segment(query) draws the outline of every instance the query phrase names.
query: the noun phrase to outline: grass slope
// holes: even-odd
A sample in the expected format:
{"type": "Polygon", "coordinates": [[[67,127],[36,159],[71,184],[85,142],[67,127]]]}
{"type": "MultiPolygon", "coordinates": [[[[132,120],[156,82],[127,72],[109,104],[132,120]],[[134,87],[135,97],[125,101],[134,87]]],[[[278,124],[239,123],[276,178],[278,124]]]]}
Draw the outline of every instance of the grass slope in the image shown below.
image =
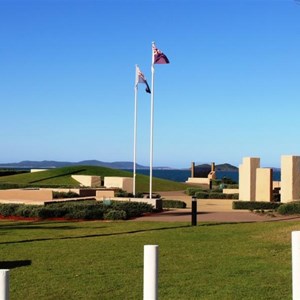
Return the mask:
{"type": "MultiPolygon", "coordinates": [[[[68,167],[57,168],[45,171],[0,177],[0,184],[17,184],[37,186],[53,186],[51,185],[66,186],[79,187],[79,183],[70,176],[73,175],[91,175],[100,176],[103,178],[106,176],[111,176],[132,177],[132,173],[126,171],[102,167],[84,166],[72,166],[68,167]]],[[[183,190],[187,188],[186,184],[171,181],[157,178],[153,178],[153,191],[183,190]]],[[[143,192],[149,190],[149,177],[138,173],[136,178],[137,182],[137,191],[143,192]]]]}
{"type": "Polygon", "coordinates": [[[17,222],[0,221],[0,268],[11,268],[10,277],[11,299],[142,299],[143,283],[143,246],[147,244],[159,244],[159,300],[204,299],[209,300],[222,299],[251,300],[270,299],[274,300],[291,299],[291,255],[290,236],[292,230],[299,230],[299,224],[295,222],[282,222],[227,224],[202,223],[192,227],[186,223],[130,222],[17,222]]]}

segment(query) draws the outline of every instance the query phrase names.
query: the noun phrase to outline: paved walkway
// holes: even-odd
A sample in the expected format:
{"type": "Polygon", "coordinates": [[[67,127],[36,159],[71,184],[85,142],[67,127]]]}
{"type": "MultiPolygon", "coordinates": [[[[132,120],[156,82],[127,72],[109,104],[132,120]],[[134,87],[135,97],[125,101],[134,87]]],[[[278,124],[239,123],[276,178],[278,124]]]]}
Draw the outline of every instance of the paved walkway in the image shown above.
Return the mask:
{"type": "MultiPolygon", "coordinates": [[[[235,200],[212,199],[197,199],[197,222],[224,222],[228,223],[233,222],[262,222],[279,221],[296,220],[300,221],[300,216],[285,216],[270,214],[259,214],[245,210],[232,210],[232,203],[235,200]]],[[[177,222],[191,222],[191,197],[184,194],[184,192],[158,192],[165,199],[179,200],[184,201],[187,205],[187,209],[171,209],[158,213],[152,214],[135,219],[135,221],[154,221],[177,222]]]]}

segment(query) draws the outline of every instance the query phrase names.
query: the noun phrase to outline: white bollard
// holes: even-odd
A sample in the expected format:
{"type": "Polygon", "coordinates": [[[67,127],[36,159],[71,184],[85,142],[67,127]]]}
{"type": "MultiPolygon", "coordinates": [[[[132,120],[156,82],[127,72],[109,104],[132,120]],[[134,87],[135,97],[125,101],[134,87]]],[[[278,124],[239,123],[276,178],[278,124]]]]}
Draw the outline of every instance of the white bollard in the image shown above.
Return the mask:
{"type": "Polygon", "coordinates": [[[158,245],[144,245],[144,279],[143,277],[144,285],[144,290],[143,299],[146,300],[157,300],[158,298],[158,245]]]}
{"type": "Polygon", "coordinates": [[[0,300],[8,300],[9,298],[9,270],[5,269],[1,269],[3,270],[0,270],[0,300]]]}
{"type": "Polygon", "coordinates": [[[300,300],[300,231],[293,231],[292,234],[292,288],[293,300],[300,300]]]}

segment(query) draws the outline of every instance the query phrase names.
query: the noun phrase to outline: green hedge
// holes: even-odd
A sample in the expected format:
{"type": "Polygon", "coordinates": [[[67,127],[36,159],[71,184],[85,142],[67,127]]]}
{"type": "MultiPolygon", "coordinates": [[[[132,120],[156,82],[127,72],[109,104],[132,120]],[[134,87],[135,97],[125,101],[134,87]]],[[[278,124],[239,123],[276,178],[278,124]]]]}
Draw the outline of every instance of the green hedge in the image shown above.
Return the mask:
{"type": "Polygon", "coordinates": [[[187,195],[191,196],[195,196],[196,193],[201,192],[208,192],[208,189],[198,188],[187,188],[185,192],[187,195]]]}
{"type": "Polygon", "coordinates": [[[67,192],[59,192],[53,191],[53,199],[71,198],[79,197],[80,195],[77,193],[71,191],[67,192]]]}
{"type": "Polygon", "coordinates": [[[232,206],[233,209],[257,210],[262,209],[277,209],[283,204],[276,202],[272,202],[254,201],[233,201],[232,206]]]}
{"type": "Polygon", "coordinates": [[[277,211],[279,214],[286,215],[296,214],[300,214],[300,201],[294,201],[292,202],[283,204],[279,207],[277,211]]]}
{"type": "Polygon", "coordinates": [[[222,189],[213,189],[213,190],[198,188],[189,188],[186,190],[186,194],[190,196],[195,197],[199,199],[237,199],[239,198],[239,194],[223,194],[222,189]]]}
{"type": "Polygon", "coordinates": [[[176,200],[167,200],[163,199],[162,202],[163,209],[164,208],[186,208],[186,203],[184,201],[176,200]]]}
{"type": "Polygon", "coordinates": [[[195,193],[194,196],[198,199],[208,199],[209,197],[209,193],[204,191],[199,191],[195,193]]]}
{"type": "Polygon", "coordinates": [[[83,219],[87,219],[89,220],[96,219],[100,220],[107,219],[115,220],[119,218],[122,220],[140,216],[147,212],[152,212],[153,208],[152,205],[146,203],[130,202],[123,202],[113,201],[108,205],[101,202],[91,201],[83,201],[79,202],[68,202],[54,203],[43,206],[16,204],[0,204],[0,215],[6,217],[10,216],[29,217],[37,217],[42,219],[53,218],[83,219]]]}

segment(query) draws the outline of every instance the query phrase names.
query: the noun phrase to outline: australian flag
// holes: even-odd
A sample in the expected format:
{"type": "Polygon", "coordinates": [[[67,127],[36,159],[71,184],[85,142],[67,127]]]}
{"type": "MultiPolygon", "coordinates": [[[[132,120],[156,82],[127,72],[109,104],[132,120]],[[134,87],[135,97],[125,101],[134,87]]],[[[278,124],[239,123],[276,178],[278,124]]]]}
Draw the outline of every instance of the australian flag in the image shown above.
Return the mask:
{"type": "Polygon", "coordinates": [[[151,91],[146,79],[144,75],[140,70],[138,66],[136,66],[136,70],[137,74],[136,73],[137,77],[137,81],[136,84],[140,83],[144,83],[146,85],[146,89],[145,90],[147,93],[151,93],[151,91]]]}
{"type": "Polygon", "coordinates": [[[156,47],[155,43],[153,41],[152,46],[153,53],[154,59],[154,64],[169,64],[169,60],[165,54],[157,48],[156,47]]]}

